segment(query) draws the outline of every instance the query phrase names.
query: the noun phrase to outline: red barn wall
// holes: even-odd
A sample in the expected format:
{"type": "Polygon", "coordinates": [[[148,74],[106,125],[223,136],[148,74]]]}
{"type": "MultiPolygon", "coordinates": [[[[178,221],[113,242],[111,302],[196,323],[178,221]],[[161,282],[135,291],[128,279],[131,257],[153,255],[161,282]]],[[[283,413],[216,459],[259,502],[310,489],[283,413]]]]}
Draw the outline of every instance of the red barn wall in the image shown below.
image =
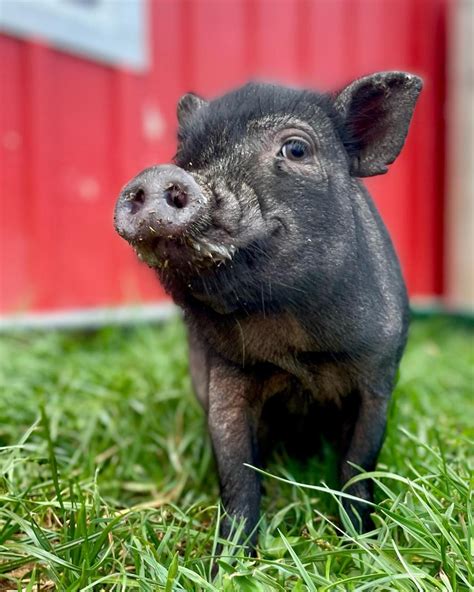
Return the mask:
{"type": "Polygon", "coordinates": [[[367,182],[395,242],[412,296],[435,296],[442,293],[445,58],[446,0],[158,0],[149,2],[151,66],[146,73],[135,73],[66,54],[39,40],[24,41],[0,34],[1,89],[0,94],[0,204],[0,313],[98,307],[163,299],[164,295],[151,272],[136,261],[132,251],[112,230],[112,208],[121,185],[144,166],[171,159],[175,148],[175,107],[178,97],[189,89],[210,97],[253,78],[333,90],[353,78],[376,70],[403,69],[422,75],[426,83],[404,151],[387,175],[367,182]]]}

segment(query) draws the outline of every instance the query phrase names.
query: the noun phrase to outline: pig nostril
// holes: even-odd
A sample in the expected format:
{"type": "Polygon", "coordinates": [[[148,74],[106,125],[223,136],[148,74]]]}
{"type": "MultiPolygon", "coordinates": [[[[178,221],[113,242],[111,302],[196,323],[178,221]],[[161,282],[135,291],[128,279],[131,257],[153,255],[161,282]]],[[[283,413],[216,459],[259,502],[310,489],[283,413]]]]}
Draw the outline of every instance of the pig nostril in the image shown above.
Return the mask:
{"type": "Polygon", "coordinates": [[[144,189],[140,188],[136,191],[130,192],[127,197],[127,200],[130,204],[130,209],[132,214],[135,214],[141,207],[144,204],[146,195],[144,189]]]}
{"type": "Polygon", "coordinates": [[[187,194],[183,188],[178,185],[171,185],[164,193],[165,198],[168,205],[177,209],[181,209],[187,206],[188,202],[188,198],[187,194]]]}
{"type": "Polygon", "coordinates": [[[133,201],[140,204],[144,203],[145,199],[145,193],[143,189],[141,187],[135,194],[133,201]]]}

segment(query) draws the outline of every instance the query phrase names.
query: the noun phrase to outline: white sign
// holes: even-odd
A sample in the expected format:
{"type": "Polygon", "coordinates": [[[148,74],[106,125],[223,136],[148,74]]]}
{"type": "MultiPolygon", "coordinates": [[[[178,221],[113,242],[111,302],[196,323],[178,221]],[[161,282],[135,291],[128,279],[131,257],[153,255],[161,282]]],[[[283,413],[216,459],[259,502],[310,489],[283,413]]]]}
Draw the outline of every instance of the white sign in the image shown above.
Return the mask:
{"type": "Polygon", "coordinates": [[[142,70],[148,66],[148,21],[146,7],[146,0],[0,0],[0,29],[10,34],[28,38],[42,38],[55,47],[111,64],[142,70]]]}

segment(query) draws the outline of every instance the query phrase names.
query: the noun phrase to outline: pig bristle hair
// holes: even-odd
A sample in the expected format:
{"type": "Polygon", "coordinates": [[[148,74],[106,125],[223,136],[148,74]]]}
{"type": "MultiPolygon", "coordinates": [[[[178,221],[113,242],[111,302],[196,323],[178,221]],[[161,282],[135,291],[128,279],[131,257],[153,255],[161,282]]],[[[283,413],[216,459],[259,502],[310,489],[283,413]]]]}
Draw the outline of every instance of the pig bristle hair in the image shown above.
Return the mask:
{"type": "Polygon", "coordinates": [[[223,96],[210,101],[205,108],[200,109],[185,121],[178,131],[178,149],[174,161],[185,169],[191,160],[193,169],[204,166],[209,158],[214,159],[228,150],[229,145],[233,145],[245,138],[249,123],[272,116],[298,116],[309,122],[315,119],[315,125],[318,125],[317,117],[325,116],[329,118],[343,143],[350,145],[351,137],[345,128],[344,120],[334,106],[335,95],[308,90],[297,89],[265,83],[251,82],[223,96]],[[201,156],[196,159],[197,152],[201,156]]]}

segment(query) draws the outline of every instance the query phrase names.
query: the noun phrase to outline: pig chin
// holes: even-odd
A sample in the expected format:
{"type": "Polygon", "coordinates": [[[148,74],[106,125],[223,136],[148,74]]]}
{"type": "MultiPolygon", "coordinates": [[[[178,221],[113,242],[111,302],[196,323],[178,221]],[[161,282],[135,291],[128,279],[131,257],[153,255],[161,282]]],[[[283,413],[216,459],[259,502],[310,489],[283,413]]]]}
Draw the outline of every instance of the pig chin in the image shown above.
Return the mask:
{"type": "Polygon", "coordinates": [[[140,260],[144,262],[149,266],[158,270],[167,269],[179,272],[185,271],[189,273],[194,267],[199,270],[221,265],[233,258],[237,250],[236,245],[214,241],[202,234],[193,232],[180,237],[166,238],[158,238],[146,241],[138,241],[132,245],[140,260]]]}

